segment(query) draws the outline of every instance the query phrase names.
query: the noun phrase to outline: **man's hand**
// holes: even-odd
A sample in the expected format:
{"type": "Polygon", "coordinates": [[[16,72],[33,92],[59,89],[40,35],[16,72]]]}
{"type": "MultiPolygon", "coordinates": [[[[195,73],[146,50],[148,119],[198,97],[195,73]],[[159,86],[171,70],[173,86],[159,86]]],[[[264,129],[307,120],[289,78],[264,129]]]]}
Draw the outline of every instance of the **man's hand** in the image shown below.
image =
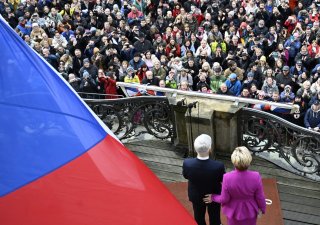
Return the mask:
{"type": "Polygon", "coordinates": [[[206,194],[208,195],[204,195],[207,197],[203,198],[203,201],[207,204],[213,203],[212,202],[212,195],[210,194],[206,194]]]}

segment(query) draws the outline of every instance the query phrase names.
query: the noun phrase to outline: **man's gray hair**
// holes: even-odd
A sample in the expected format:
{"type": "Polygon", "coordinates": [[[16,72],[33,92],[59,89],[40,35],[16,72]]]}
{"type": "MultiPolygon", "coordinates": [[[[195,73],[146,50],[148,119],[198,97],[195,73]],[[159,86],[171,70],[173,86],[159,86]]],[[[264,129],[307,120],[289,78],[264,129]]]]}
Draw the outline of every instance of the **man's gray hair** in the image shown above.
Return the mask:
{"type": "Polygon", "coordinates": [[[194,147],[196,152],[199,153],[203,153],[207,152],[211,149],[212,141],[211,137],[208,135],[206,134],[202,134],[196,138],[194,142],[194,147]]]}

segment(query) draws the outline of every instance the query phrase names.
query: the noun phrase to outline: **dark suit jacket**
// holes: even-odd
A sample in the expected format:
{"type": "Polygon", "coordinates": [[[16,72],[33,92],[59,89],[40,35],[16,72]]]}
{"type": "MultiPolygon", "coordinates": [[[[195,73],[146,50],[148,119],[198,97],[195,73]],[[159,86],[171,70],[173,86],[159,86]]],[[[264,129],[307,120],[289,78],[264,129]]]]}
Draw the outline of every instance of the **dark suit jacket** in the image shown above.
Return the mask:
{"type": "Polygon", "coordinates": [[[224,173],[225,173],[225,168],[222,162],[209,159],[205,160],[200,160],[196,158],[189,158],[184,161],[183,166],[183,175],[188,181],[188,194],[190,202],[203,202],[203,198],[204,198],[206,194],[221,194],[221,185],[224,173]]]}

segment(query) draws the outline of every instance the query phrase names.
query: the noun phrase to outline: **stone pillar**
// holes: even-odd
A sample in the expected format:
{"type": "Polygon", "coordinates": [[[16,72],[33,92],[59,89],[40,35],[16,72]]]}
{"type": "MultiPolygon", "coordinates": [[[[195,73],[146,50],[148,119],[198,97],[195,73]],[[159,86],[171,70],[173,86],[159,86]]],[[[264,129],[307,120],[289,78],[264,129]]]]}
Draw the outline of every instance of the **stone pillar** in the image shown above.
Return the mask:
{"type": "Polygon", "coordinates": [[[215,131],[215,140],[216,138],[215,147],[216,151],[221,152],[231,153],[238,145],[238,138],[237,117],[237,113],[233,113],[223,112],[216,111],[214,117],[214,124],[213,128],[215,131]]]}
{"type": "Polygon", "coordinates": [[[187,145],[188,147],[188,142],[187,131],[185,114],[187,110],[187,107],[185,106],[179,106],[175,105],[171,107],[173,108],[175,124],[176,134],[176,139],[174,140],[174,144],[175,146],[185,148],[187,145]]]}

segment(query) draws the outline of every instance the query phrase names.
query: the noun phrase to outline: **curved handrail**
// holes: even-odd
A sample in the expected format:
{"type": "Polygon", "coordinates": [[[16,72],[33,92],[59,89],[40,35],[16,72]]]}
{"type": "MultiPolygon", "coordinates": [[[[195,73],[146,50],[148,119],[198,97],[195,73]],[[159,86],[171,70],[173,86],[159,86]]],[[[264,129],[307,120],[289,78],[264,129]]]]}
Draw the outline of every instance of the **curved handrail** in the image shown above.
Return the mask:
{"type": "Polygon", "coordinates": [[[239,111],[238,122],[238,130],[239,138],[238,143],[247,147],[252,153],[268,160],[287,170],[314,180],[320,181],[320,133],[301,127],[269,113],[254,109],[248,108],[243,108],[239,111]]]}
{"type": "Polygon", "coordinates": [[[300,130],[311,134],[312,133],[319,136],[320,139],[320,133],[312,130],[310,130],[304,127],[302,127],[293,123],[289,122],[289,121],[282,118],[271,113],[256,109],[252,108],[251,108],[246,107],[241,110],[244,112],[255,113],[266,116],[266,117],[273,118],[273,119],[278,121],[282,123],[287,125],[289,127],[293,129],[300,130]]]}
{"type": "Polygon", "coordinates": [[[173,114],[167,98],[159,96],[142,96],[138,97],[115,99],[83,99],[88,105],[97,115],[112,131],[122,141],[129,138],[136,137],[147,133],[159,139],[166,139],[170,138],[173,142],[175,135],[175,126],[173,114]]]}
{"type": "Polygon", "coordinates": [[[178,89],[163,88],[156,86],[146,85],[142,85],[134,83],[131,83],[117,82],[117,86],[121,87],[124,93],[126,93],[126,88],[135,88],[141,90],[147,90],[161,92],[165,93],[167,97],[175,97],[178,95],[180,95],[192,97],[196,97],[206,99],[213,99],[233,102],[237,103],[254,104],[267,104],[271,106],[280,107],[286,109],[290,109],[292,113],[293,112],[299,109],[299,106],[294,104],[289,104],[272,102],[268,101],[263,101],[255,99],[238,97],[225,95],[214,94],[210,94],[198,92],[188,91],[176,90],[178,89]]]}

